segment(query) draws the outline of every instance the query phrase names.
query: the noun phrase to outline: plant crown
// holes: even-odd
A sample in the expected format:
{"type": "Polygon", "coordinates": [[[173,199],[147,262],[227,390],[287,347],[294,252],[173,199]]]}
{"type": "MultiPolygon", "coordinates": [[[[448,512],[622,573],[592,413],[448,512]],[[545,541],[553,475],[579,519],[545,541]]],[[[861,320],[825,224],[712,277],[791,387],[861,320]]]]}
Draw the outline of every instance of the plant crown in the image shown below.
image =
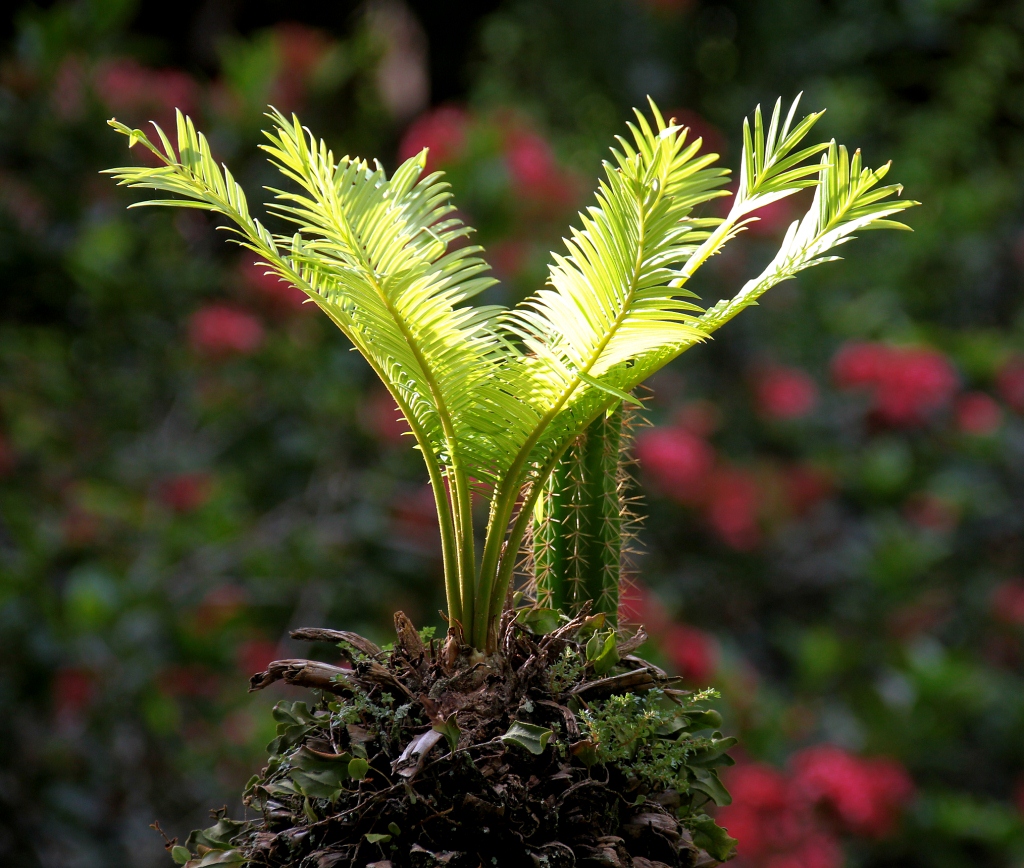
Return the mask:
{"type": "MultiPolygon", "coordinates": [[[[410,427],[428,470],[439,518],[449,618],[468,644],[490,651],[522,544],[546,484],[561,458],[592,422],[613,414],[643,380],[756,301],[767,289],[807,268],[837,258],[829,252],[862,229],[907,228],[889,217],[917,203],[896,199],[900,185],[879,185],[890,166],[872,170],[834,141],[800,147],[821,112],[796,119],[799,97],[784,116],[779,100],[766,127],[759,107],[743,126],[743,148],[737,187],[726,216],[698,216],[702,205],[725,195],[729,172],[682,126],[664,118],[652,101],[650,120],[640,111],[605,163],[595,203],[582,212],[561,253],[554,253],[546,287],[513,308],[473,305],[470,300],[493,283],[479,248],[462,242],[472,231],[455,216],[449,188],[438,172],[424,174],[426,150],[403,162],[389,178],[380,163],[335,154],[293,118],[271,110],[265,150],[290,187],[271,190],[270,212],[293,226],[292,234],[273,232],[251,214],[245,194],[226,167],[217,166],[208,141],[185,115],[177,114],[176,144],[155,124],[157,141],[112,119],[111,126],[154,154],[160,165],[108,169],[120,184],[178,196],[135,203],[203,209],[226,217],[238,241],[280,278],[299,288],[333,320],[384,382],[410,427]],[[814,199],[803,218],[791,224],[774,259],[733,297],[703,311],[687,285],[697,269],[754,219],[756,210],[812,186],[814,199]],[[474,494],[488,499],[489,515],[478,553],[472,504],[474,494]]],[[[608,571],[616,587],[586,591],[617,600],[617,570],[608,571]]]]}

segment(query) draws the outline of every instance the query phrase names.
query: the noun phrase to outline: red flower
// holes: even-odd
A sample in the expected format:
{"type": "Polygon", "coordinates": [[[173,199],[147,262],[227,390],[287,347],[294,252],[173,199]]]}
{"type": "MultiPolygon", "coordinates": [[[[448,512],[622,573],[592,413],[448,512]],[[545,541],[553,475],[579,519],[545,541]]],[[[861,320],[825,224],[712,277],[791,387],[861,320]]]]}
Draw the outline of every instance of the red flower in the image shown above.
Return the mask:
{"type": "Polygon", "coordinates": [[[287,314],[297,311],[312,311],[312,306],[305,304],[307,297],[305,293],[280,278],[264,264],[244,260],[240,263],[239,272],[245,285],[256,292],[276,313],[287,314]]]}
{"type": "Polygon", "coordinates": [[[794,792],[792,781],[774,768],[763,764],[740,764],[728,772],[725,781],[733,797],[732,804],[717,811],[718,820],[738,842],[736,864],[745,868],[762,868],[784,866],[836,868],[842,863],[840,850],[832,835],[820,827],[811,805],[794,792]]]}
{"type": "Polygon", "coordinates": [[[921,421],[922,417],[948,403],[958,387],[956,374],[948,360],[937,352],[921,349],[908,349],[897,352],[894,356],[894,366],[879,383],[876,399],[877,411],[883,420],[897,426],[909,425],[921,421]]]}
{"type": "Polygon", "coordinates": [[[814,408],[818,398],[817,388],[812,378],[801,369],[778,366],[772,366],[758,375],[755,384],[755,393],[757,408],[761,415],[769,419],[782,420],[796,419],[805,416],[814,408]]]}
{"type": "Polygon", "coordinates": [[[1020,413],[1024,413],[1024,356],[1013,356],[1001,368],[998,373],[996,383],[998,392],[1003,399],[1011,408],[1020,413]]]}
{"type": "Polygon", "coordinates": [[[990,396],[981,392],[970,392],[960,397],[957,401],[955,407],[955,416],[957,428],[963,433],[982,436],[990,435],[998,429],[1002,421],[1002,410],[999,404],[990,396]]]}
{"type": "Polygon", "coordinates": [[[636,454],[645,475],[661,491],[683,503],[695,503],[702,497],[712,474],[715,458],[713,449],[701,438],[681,428],[654,428],[643,432],[637,439],[636,454]]]}
{"type": "Polygon", "coordinates": [[[714,637],[704,631],[685,625],[676,624],[669,627],[664,636],[664,648],[665,652],[677,670],[690,681],[704,685],[713,677],[718,665],[718,648],[714,637]]]}
{"type": "Polygon", "coordinates": [[[728,787],[735,803],[754,810],[776,811],[781,810],[786,806],[788,798],[788,784],[784,775],[772,766],[760,763],[749,763],[737,766],[728,774],[728,787]]]}
{"type": "Polygon", "coordinates": [[[79,718],[92,702],[95,694],[95,676],[91,671],[82,667],[63,667],[56,672],[52,686],[53,706],[57,717],[62,719],[79,718]]]}
{"type": "Polygon", "coordinates": [[[1024,625],[1024,579],[1011,579],[1003,582],[996,587],[991,597],[991,609],[993,617],[1002,622],[1013,625],[1024,625]]]}
{"type": "Polygon", "coordinates": [[[946,405],[956,392],[958,385],[956,374],[949,360],[942,354],[929,349],[892,347],[881,344],[861,343],[848,345],[839,352],[833,362],[833,375],[837,385],[844,388],[869,387],[873,393],[875,414],[884,423],[899,427],[904,427],[920,423],[930,414],[946,405]]]}
{"type": "Polygon", "coordinates": [[[283,22],[273,25],[274,38],[283,67],[292,74],[304,79],[313,74],[331,44],[331,38],[323,31],[295,22],[283,22]]]}
{"type": "Polygon", "coordinates": [[[513,193],[537,203],[556,207],[569,205],[574,197],[572,187],[557,162],[553,151],[547,140],[533,131],[514,127],[508,134],[505,143],[505,159],[512,185],[513,193]]]}
{"type": "Polygon", "coordinates": [[[183,514],[192,512],[204,505],[209,499],[212,488],[212,478],[206,473],[190,473],[180,475],[163,480],[159,487],[159,496],[161,501],[176,512],[183,514]]]}
{"type": "Polygon", "coordinates": [[[398,151],[401,161],[417,155],[424,147],[429,149],[426,164],[427,171],[432,171],[458,160],[465,150],[469,121],[467,113],[460,108],[453,106],[441,106],[419,116],[407,129],[401,141],[398,151]]]}
{"type": "Polygon", "coordinates": [[[209,357],[221,358],[233,355],[243,355],[251,353],[260,346],[264,338],[264,330],[259,320],[251,314],[241,309],[225,304],[210,304],[195,312],[190,319],[188,328],[190,344],[196,352],[209,357]]]}
{"type": "Polygon", "coordinates": [[[868,837],[881,838],[891,834],[901,811],[914,792],[914,785],[903,766],[894,760],[880,758],[862,759],[838,747],[823,745],[799,751],[792,760],[795,787],[809,800],[828,809],[847,832],[868,837]]]}
{"type": "Polygon", "coordinates": [[[706,506],[708,522],[721,540],[736,550],[747,551],[757,546],[760,541],[760,531],[757,518],[760,495],[756,480],[749,472],[734,468],[721,468],[713,474],[706,506]]]}
{"type": "Polygon", "coordinates": [[[271,662],[280,658],[281,654],[278,643],[264,639],[251,639],[242,643],[237,650],[236,658],[239,669],[243,672],[254,673],[265,671],[271,662]]]}

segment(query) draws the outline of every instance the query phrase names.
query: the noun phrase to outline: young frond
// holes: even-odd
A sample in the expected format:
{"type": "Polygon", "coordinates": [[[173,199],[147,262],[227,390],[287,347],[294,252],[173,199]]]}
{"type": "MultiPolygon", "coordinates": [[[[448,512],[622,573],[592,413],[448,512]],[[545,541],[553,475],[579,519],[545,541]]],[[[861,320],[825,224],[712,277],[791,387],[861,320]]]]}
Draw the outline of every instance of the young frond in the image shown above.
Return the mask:
{"type": "MultiPolygon", "coordinates": [[[[529,439],[528,474],[519,481],[539,490],[567,447],[590,422],[684,350],[697,343],[776,283],[829,258],[825,252],[849,239],[857,229],[902,226],[885,218],[916,203],[892,200],[899,187],[876,187],[889,167],[873,171],[862,168],[859,153],[850,160],[845,149],[829,143],[797,148],[821,114],[811,114],[794,124],[798,101],[794,101],[784,120],[777,102],[767,131],[758,108],[752,130],[745,124],[741,176],[730,212],[725,219],[693,219],[691,207],[716,195],[724,173],[710,168],[694,146],[683,148],[684,131],[663,122],[656,109],[654,130],[639,115],[632,145],[622,140],[598,192],[598,204],[582,216],[583,225],[566,244],[569,254],[556,258],[547,288],[505,317],[531,353],[525,361],[536,397],[547,403],[542,429],[529,439]],[[749,222],[752,211],[811,185],[817,189],[809,215],[790,229],[777,256],[763,274],[748,283],[734,299],[702,313],[684,286],[695,270],[749,222]],[[805,161],[827,149],[819,163],[805,161]]],[[[514,523],[508,546],[518,546],[530,517],[524,509],[514,523]]],[[[508,561],[501,564],[491,603],[500,597],[511,571],[508,561]]]]}
{"type": "MultiPolygon", "coordinates": [[[[167,196],[136,204],[206,209],[227,219],[238,243],[254,252],[270,271],[299,288],[337,324],[387,386],[417,439],[433,488],[441,531],[449,611],[453,627],[478,648],[489,648],[524,534],[545,482],[566,449],[594,421],[632,399],[631,391],[658,368],[707,336],[773,285],[832,257],[828,252],[862,229],[903,226],[888,218],[915,203],[895,199],[899,186],[879,186],[889,167],[871,171],[835,143],[800,147],[820,113],[796,120],[797,100],[784,116],[778,101],[766,129],[759,107],[744,128],[740,177],[726,217],[702,217],[695,209],[722,195],[728,175],[683,127],[665,119],[651,102],[651,120],[638,111],[628,137],[618,137],[597,192],[551,265],[546,286],[512,310],[471,305],[471,300],[493,282],[477,247],[461,242],[471,231],[455,217],[449,188],[438,173],[424,174],[425,151],[405,161],[389,178],[379,163],[335,154],[297,121],[273,110],[264,149],[287,183],[272,193],[269,211],[290,226],[288,234],[275,234],[251,215],[245,195],[226,167],[216,164],[208,141],[180,111],[175,144],[156,126],[156,145],[142,132],[111,120],[112,127],[159,157],[160,166],[110,169],[119,184],[158,191],[167,196]],[[695,271],[755,217],[757,209],[809,186],[816,188],[809,214],[791,226],[773,262],[732,299],[703,312],[686,286],[695,271]],[[483,557],[475,556],[472,499],[474,491],[492,500],[483,557]],[[827,149],[819,163],[808,159],[827,149]]],[[[589,520],[573,556],[607,568],[599,579],[576,572],[609,613],[615,608],[605,590],[617,587],[617,522],[589,520]]],[[[537,562],[558,569],[570,552],[538,538],[537,562]]],[[[590,492],[585,502],[604,505],[612,489],[590,492]]],[[[594,447],[594,468],[609,456],[594,447]]],[[[564,511],[568,503],[551,502],[550,510],[564,511]]]]}
{"type": "Polygon", "coordinates": [[[747,282],[735,296],[714,306],[701,317],[702,328],[707,332],[715,330],[751,304],[773,286],[812,266],[839,259],[828,251],[853,239],[854,233],[862,230],[888,228],[909,229],[905,224],[887,218],[919,203],[893,198],[903,192],[900,185],[877,186],[888,172],[890,165],[886,164],[875,170],[863,167],[860,151],[856,151],[851,158],[845,146],[837,146],[833,140],[818,166],[818,178],[812,205],[802,219],[791,224],[774,259],[758,276],[747,282]]]}

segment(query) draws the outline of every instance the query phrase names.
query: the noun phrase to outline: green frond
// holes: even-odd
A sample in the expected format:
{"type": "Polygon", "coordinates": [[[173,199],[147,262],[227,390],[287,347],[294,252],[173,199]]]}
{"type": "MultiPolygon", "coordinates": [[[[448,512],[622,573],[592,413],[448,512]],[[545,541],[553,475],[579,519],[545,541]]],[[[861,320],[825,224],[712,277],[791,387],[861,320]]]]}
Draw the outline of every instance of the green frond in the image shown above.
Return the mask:
{"type": "Polygon", "coordinates": [[[606,162],[594,205],[586,209],[550,267],[548,285],[512,310],[472,306],[471,300],[493,282],[478,247],[461,243],[471,230],[454,217],[448,186],[438,173],[424,175],[425,152],[405,161],[389,178],[379,163],[335,154],[294,119],[273,111],[265,150],[288,184],[271,192],[270,212],[290,225],[290,234],[274,234],[251,214],[243,191],[189,119],[178,113],[175,144],[156,126],[156,145],[142,131],[111,121],[113,128],[158,156],[160,166],[110,169],[118,183],[167,195],[136,204],[198,208],[226,217],[238,243],[254,252],[270,270],[306,293],[348,337],[388,387],[411,427],[429,472],[440,522],[450,616],[477,648],[489,647],[524,533],[549,476],[572,443],[584,450],[562,464],[584,468],[578,513],[572,520],[562,514],[572,506],[565,498],[544,501],[537,512],[553,519],[548,528],[576,523],[574,550],[565,540],[534,538],[538,571],[576,561],[577,594],[586,595],[611,613],[619,566],[621,520],[606,520],[612,500],[621,501],[607,449],[579,436],[622,402],[637,403],[630,393],[650,374],[707,336],[773,285],[833,257],[829,252],[864,228],[906,228],[889,217],[915,203],[894,199],[898,186],[879,186],[889,167],[871,171],[835,143],[800,146],[820,114],[796,120],[797,99],[784,116],[778,101],[766,128],[759,107],[744,126],[740,176],[726,217],[701,217],[697,208],[722,195],[728,174],[685,128],[664,119],[652,101],[650,119],[638,111],[606,162]],[[814,205],[805,217],[791,226],[773,262],[732,299],[703,312],[686,285],[697,269],[756,217],[757,209],[809,186],[815,186],[814,205]],[[480,565],[474,552],[472,497],[474,489],[493,501],[480,565]]]}
{"type": "MultiPolygon", "coordinates": [[[[798,148],[821,114],[810,114],[794,124],[798,99],[783,118],[779,101],[766,131],[759,108],[755,113],[753,130],[745,123],[740,180],[727,218],[696,221],[691,216],[692,206],[720,194],[724,171],[707,168],[712,160],[696,156],[700,143],[683,148],[684,132],[673,126],[662,126],[657,111],[653,130],[639,114],[631,143],[621,139],[598,192],[598,204],[582,216],[583,226],[566,243],[569,254],[555,257],[548,288],[502,318],[524,343],[530,354],[525,361],[535,398],[546,404],[539,431],[527,441],[526,474],[510,483],[536,487],[528,502],[530,509],[561,454],[593,419],[679,354],[700,341],[776,283],[828,258],[824,252],[848,239],[857,229],[893,225],[885,218],[915,203],[892,201],[896,187],[873,189],[888,167],[873,172],[861,168],[859,154],[850,162],[844,149],[828,143],[798,148]],[[776,259],[762,275],[747,284],[735,299],[704,313],[690,301],[685,285],[694,272],[747,224],[756,209],[812,185],[816,190],[814,204],[807,217],[790,229],[776,259]],[[827,149],[820,162],[804,162],[827,149]],[[601,389],[587,380],[601,380],[601,389]]],[[[491,606],[502,598],[513,566],[507,557],[494,567],[499,574],[492,588],[491,606]]],[[[530,516],[522,510],[512,526],[508,547],[518,546],[530,516]]],[[[484,569],[492,566],[485,546],[484,569]]]]}
{"type": "Polygon", "coordinates": [[[908,229],[907,225],[887,218],[918,204],[914,201],[895,199],[903,191],[900,185],[877,186],[889,171],[889,163],[875,170],[863,167],[859,150],[850,157],[846,148],[831,141],[818,166],[818,178],[812,205],[802,219],[791,224],[774,259],[758,276],[747,282],[732,299],[721,301],[701,317],[703,330],[710,332],[720,327],[743,309],[755,303],[768,289],[805,269],[840,258],[827,253],[831,250],[853,239],[857,231],[886,228],[908,229]]]}

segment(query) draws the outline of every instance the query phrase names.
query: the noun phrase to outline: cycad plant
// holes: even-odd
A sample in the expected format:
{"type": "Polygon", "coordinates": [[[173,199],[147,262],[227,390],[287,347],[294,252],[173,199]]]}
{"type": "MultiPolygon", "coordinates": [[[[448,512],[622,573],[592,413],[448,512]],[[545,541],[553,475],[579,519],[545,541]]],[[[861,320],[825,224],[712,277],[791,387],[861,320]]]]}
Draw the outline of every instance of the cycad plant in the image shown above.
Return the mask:
{"type": "Polygon", "coordinates": [[[220,823],[175,850],[189,864],[369,864],[365,847],[389,845],[397,864],[436,864],[411,858],[415,844],[402,824],[435,822],[429,842],[496,864],[570,865],[578,857],[600,864],[707,864],[729,857],[731,840],[702,812],[704,803],[729,801],[715,771],[733,740],[697,734],[720,720],[657,668],[629,654],[644,640],[642,632],[620,641],[614,629],[627,515],[623,468],[629,438],[623,422],[640,402],[634,391],[651,374],[712,333],[774,285],[835,256],[830,252],[862,229],[906,228],[889,218],[915,203],[898,199],[899,185],[881,185],[889,165],[872,170],[836,142],[803,144],[821,113],[798,118],[796,100],[784,115],[779,101],[766,128],[759,108],[744,126],[740,172],[727,214],[717,217],[707,203],[728,195],[729,172],[652,102],[613,147],[595,198],[552,261],[546,287],[513,308],[473,305],[472,299],[495,282],[454,208],[440,173],[424,174],[426,150],[400,165],[390,177],[379,163],[336,154],[293,119],[273,111],[264,149],[285,180],[266,207],[292,229],[276,234],[251,214],[245,195],[226,167],[217,166],[207,139],[179,112],[176,145],[157,127],[158,143],[113,120],[114,128],[153,153],[159,164],[109,170],[120,183],[175,196],[137,204],[199,208],[218,214],[267,269],[302,291],[332,319],[382,379],[411,428],[433,488],[442,542],[449,628],[444,647],[428,646],[399,612],[395,648],[391,652],[343,631],[300,630],[300,638],[340,640],[354,671],[303,661],[280,661],[253,680],[257,687],[281,677],[337,697],[310,711],[302,703],[277,709],[280,737],[271,745],[272,761],[247,789],[247,803],[261,807],[264,825],[220,823]],[[790,226],[774,259],[731,298],[704,311],[687,285],[697,269],[756,218],[757,210],[806,188],[815,189],[809,212],[790,226]],[[619,801],[573,803],[596,767],[605,768],[611,795],[626,793],[637,814],[620,816],[619,801]],[[511,604],[514,574],[526,563],[526,605],[511,604]],[[474,496],[490,504],[485,528],[474,527],[474,496]],[[443,736],[450,754],[424,767],[425,757],[443,736]],[[490,833],[507,808],[511,839],[490,833]],[[519,777],[497,791],[488,775],[519,777]],[[372,787],[372,769],[390,784],[372,787]],[[517,767],[504,749],[524,752],[517,767]],[[409,789],[400,807],[394,791],[409,789]]]}
{"type": "Polygon", "coordinates": [[[706,216],[701,207],[724,195],[729,174],[686,128],[664,119],[652,101],[650,121],[640,111],[608,161],[595,198],[551,264],[548,285],[515,307],[474,306],[470,300],[493,283],[479,248],[462,242],[472,231],[459,220],[440,172],[424,175],[426,150],[402,163],[389,178],[380,162],[337,156],[298,122],[273,111],[265,150],[290,187],[273,191],[268,210],[293,226],[292,234],[273,233],[252,215],[244,193],[227,168],[218,166],[208,142],[188,118],[178,115],[177,148],[158,127],[159,148],[142,132],[111,120],[113,127],[154,154],[161,166],[110,169],[120,183],[181,196],[138,203],[203,209],[226,217],[238,240],[283,280],[299,288],[332,319],[382,379],[413,432],[432,484],[442,540],[448,615],[461,640],[484,652],[494,650],[497,626],[531,519],[540,518],[534,536],[542,597],[572,610],[587,599],[613,617],[617,604],[619,534],[614,480],[622,405],[639,403],[631,393],[645,378],[712,333],[773,286],[806,268],[837,258],[829,252],[862,229],[906,228],[888,218],[915,203],[896,199],[899,185],[878,186],[889,168],[869,169],[835,141],[801,147],[821,112],[796,120],[797,100],[783,118],[779,101],[765,130],[760,108],[743,128],[743,152],[737,188],[726,217],[706,216]],[[816,191],[808,214],[790,226],[774,260],[731,299],[703,311],[687,285],[697,269],[754,219],[758,209],[810,186],[816,191]],[[472,505],[474,493],[491,505],[479,549],[472,505]],[[569,546],[558,530],[570,511],[584,544],[569,546]]]}

